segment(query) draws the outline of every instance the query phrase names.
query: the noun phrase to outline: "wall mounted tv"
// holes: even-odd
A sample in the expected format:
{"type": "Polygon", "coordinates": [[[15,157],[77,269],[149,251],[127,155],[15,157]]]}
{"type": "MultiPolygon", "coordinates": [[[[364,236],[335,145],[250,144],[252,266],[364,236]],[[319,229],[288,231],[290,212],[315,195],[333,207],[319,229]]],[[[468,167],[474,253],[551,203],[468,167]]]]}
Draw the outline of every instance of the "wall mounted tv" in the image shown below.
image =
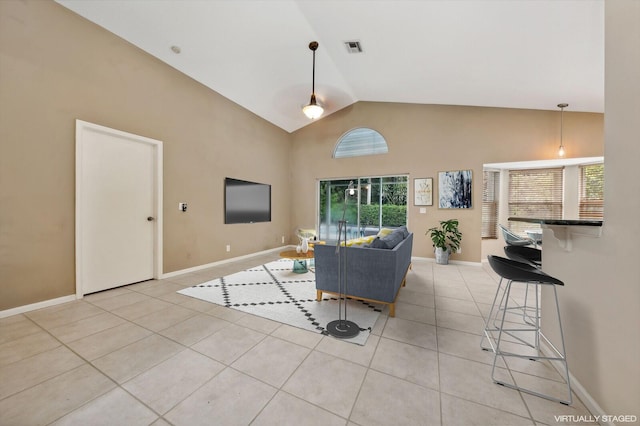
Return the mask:
{"type": "Polygon", "coordinates": [[[240,180],[226,177],[225,180],[225,224],[267,222],[271,222],[271,185],[240,180]]]}

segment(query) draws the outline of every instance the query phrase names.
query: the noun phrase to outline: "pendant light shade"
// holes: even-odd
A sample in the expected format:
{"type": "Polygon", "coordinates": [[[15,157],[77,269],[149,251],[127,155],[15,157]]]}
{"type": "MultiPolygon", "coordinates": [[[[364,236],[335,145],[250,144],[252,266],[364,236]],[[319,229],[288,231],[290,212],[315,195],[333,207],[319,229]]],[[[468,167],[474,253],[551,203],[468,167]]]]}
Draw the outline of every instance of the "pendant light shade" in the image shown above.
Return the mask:
{"type": "Polygon", "coordinates": [[[311,94],[311,99],[309,104],[303,107],[303,113],[310,119],[314,119],[318,118],[322,115],[324,110],[321,106],[317,104],[315,94],[311,94]]]}
{"type": "Polygon", "coordinates": [[[315,53],[319,45],[317,41],[312,41],[309,45],[309,49],[312,50],[313,54],[312,83],[312,92],[309,104],[303,107],[303,112],[309,119],[313,120],[319,118],[323,113],[324,109],[318,104],[316,100],[315,89],[315,53]]]}
{"type": "Polygon", "coordinates": [[[558,156],[563,158],[566,154],[565,149],[563,143],[563,112],[564,108],[568,107],[568,104],[564,103],[562,103],[557,105],[561,110],[561,118],[560,139],[560,145],[558,151],[558,156]]]}

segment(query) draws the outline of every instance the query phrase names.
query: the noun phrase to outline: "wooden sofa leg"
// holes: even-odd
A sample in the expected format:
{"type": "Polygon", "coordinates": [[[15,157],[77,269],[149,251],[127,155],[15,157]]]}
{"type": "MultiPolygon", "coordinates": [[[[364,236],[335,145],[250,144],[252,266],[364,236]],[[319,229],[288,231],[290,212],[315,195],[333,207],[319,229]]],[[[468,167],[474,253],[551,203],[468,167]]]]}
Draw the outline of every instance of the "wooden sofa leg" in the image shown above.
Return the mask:
{"type": "Polygon", "coordinates": [[[412,263],[410,263],[406,273],[405,274],[404,278],[403,276],[402,287],[405,287],[406,285],[406,279],[408,272],[408,271],[412,269],[412,263]]]}
{"type": "Polygon", "coordinates": [[[391,303],[390,305],[389,303],[389,316],[391,317],[395,317],[395,303],[391,303]]]}
{"type": "Polygon", "coordinates": [[[321,290],[317,290],[317,294],[316,299],[317,301],[321,301],[322,300],[322,296],[323,292],[321,290]]]}

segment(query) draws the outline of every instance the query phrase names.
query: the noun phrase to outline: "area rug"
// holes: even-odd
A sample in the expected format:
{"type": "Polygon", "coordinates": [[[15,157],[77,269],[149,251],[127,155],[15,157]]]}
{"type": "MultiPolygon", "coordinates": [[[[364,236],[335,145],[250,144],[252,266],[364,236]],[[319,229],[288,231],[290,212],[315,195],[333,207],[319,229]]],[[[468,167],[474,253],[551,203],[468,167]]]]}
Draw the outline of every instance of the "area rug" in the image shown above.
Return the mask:
{"type": "MultiPolygon", "coordinates": [[[[324,294],[321,301],[316,301],[315,275],[312,270],[302,274],[293,272],[293,260],[281,259],[243,271],[206,282],[178,291],[178,293],[255,315],[314,332],[329,335],[326,329],[327,323],[339,318],[339,298],[324,294]]],[[[348,298],[342,301],[342,308],[347,304],[347,319],[356,323],[361,331],[356,337],[342,340],[364,346],[384,305],[348,298]]]]}

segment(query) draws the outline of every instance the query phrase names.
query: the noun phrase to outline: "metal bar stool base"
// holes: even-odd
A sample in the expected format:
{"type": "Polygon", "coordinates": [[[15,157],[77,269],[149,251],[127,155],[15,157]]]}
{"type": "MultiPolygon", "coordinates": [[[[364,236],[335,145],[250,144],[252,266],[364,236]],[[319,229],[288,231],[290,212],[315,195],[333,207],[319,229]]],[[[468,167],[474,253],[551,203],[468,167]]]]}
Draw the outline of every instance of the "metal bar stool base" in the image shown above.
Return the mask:
{"type": "Polygon", "coordinates": [[[556,287],[564,283],[541,272],[525,268],[522,263],[494,256],[489,256],[490,263],[493,268],[501,277],[490,312],[485,322],[483,337],[480,343],[481,348],[494,354],[491,378],[494,383],[529,394],[569,406],[572,402],[572,394],[557,293],[556,287]],[[558,369],[564,379],[567,392],[566,399],[538,392],[528,388],[505,382],[495,377],[497,358],[501,356],[508,369],[507,357],[524,359],[534,361],[543,360],[562,363],[562,370],[558,369]],[[553,345],[540,330],[539,299],[536,287],[535,307],[527,306],[525,297],[525,305],[520,305],[511,299],[512,283],[530,284],[550,286],[553,290],[555,301],[557,318],[560,334],[560,350],[553,345]],[[554,353],[549,356],[542,354],[540,345],[541,341],[554,353]],[[505,337],[510,337],[509,349],[516,352],[504,350],[505,337]],[[512,317],[507,320],[507,314],[517,316],[519,321],[511,321],[512,317]],[[533,315],[529,315],[528,310],[532,308],[533,315]],[[525,352],[520,352],[520,348],[526,348],[525,352]],[[485,338],[489,346],[484,346],[485,338]]]}
{"type": "MultiPolygon", "coordinates": [[[[560,353],[556,347],[546,338],[543,333],[538,332],[540,338],[545,341],[548,346],[555,352],[556,356],[551,356],[524,354],[513,353],[500,350],[500,346],[493,336],[485,331],[485,338],[489,341],[490,348],[482,348],[483,350],[494,353],[494,358],[491,378],[494,383],[502,386],[545,399],[563,404],[568,406],[572,404],[572,396],[568,373],[568,368],[565,355],[560,353]],[[498,357],[501,357],[508,367],[506,357],[525,359],[534,362],[542,360],[561,362],[563,365],[563,373],[567,388],[568,398],[564,399],[541,393],[528,388],[505,382],[495,377],[496,363],[498,357]]],[[[506,333],[507,330],[501,330],[506,333]]]]}

